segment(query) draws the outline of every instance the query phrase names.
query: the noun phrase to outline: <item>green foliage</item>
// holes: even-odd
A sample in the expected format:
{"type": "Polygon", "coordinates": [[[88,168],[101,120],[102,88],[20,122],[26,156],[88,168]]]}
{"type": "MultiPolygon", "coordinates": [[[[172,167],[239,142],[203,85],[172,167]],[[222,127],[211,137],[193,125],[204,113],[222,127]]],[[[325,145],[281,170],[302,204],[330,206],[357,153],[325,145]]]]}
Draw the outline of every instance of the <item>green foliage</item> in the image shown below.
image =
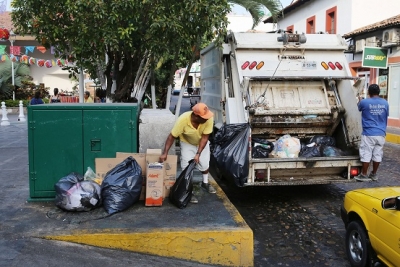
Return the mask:
{"type": "Polygon", "coordinates": [[[199,37],[209,42],[215,39],[220,43],[226,31],[227,21],[226,15],[230,10],[227,0],[217,0],[213,1],[205,0],[178,1],[166,0],[118,0],[108,1],[86,0],[49,0],[45,1],[37,0],[13,0],[12,5],[12,19],[17,32],[24,34],[30,33],[46,47],[56,46],[56,57],[67,59],[76,63],[76,67],[69,67],[72,76],[79,72],[80,68],[86,69],[92,78],[97,78],[99,68],[104,72],[107,78],[107,95],[110,96],[113,77],[116,81],[116,101],[125,101],[129,98],[131,89],[139,70],[140,63],[148,51],[153,61],[151,66],[154,70],[159,59],[174,55],[178,49],[185,59],[193,52],[192,47],[197,45],[199,37]],[[106,54],[108,58],[107,66],[104,62],[106,54]]]}
{"type": "MultiPolygon", "coordinates": [[[[3,99],[8,99],[12,98],[12,93],[13,95],[12,88],[13,90],[12,81],[12,65],[11,61],[7,58],[8,60],[0,62],[0,99],[5,100],[3,99]]],[[[15,87],[17,88],[16,93],[16,99],[25,99],[26,95],[18,96],[18,92],[20,88],[24,88],[25,84],[31,83],[32,78],[30,75],[30,70],[28,65],[23,63],[18,62],[14,62],[14,79],[15,87]]]]}
{"type": "MultiPolygon", "coordinates": [[[[8,100],[4,100],[6,107],[19,107],[19,100],[14,100],[10,99],[8,100]]],[[[26,99],[28,100],[22,100],[23,102],[23,106],[26,107],[29,105],[30,100],[26,99]]]]}
{"type": "Polygon", "coordinates": [[[253,19],[253,24],[252,28],[256,27],[261,21],[264,15],[264,11],[263,9],[265,8],[270,12],[272,17],[275,23],[277,20],[277,16],[283,7],[279,0],[229,0],[230,4],[234,4],[239,5],[245,8],[251,15],[253,19]]]}

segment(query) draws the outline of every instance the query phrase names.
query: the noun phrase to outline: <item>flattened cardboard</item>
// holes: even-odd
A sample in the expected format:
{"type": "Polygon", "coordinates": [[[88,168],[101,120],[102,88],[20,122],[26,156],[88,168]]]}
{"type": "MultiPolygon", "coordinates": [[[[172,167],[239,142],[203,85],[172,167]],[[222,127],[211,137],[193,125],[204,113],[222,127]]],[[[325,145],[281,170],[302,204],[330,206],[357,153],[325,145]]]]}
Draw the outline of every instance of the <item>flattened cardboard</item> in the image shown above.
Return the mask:
{"type": "Polygon", "coordinates": [[[95,158],[95,170],[97,178],[103,180],[107,172],[112,169],[124,160],[123,158],[95,158]]]}
{"type": "Polygon", "coordinates": [[[147,149],[146,151],[146,155],[160,155],[162,154],[162,150],[160,149],[147,149]]]}

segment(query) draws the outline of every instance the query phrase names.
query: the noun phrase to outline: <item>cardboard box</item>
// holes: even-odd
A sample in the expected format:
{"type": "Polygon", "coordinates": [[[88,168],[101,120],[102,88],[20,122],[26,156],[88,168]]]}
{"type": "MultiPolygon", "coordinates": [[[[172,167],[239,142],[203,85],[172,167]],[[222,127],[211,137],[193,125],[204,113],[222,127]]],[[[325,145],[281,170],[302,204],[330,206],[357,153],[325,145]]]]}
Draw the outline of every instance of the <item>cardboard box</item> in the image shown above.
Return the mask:
{"type": "MultiPolygon", "coordinates": [[[[177,162],[178,156],[176,155],[168,155],[166,161],[164,161],[164,185],[163,198],[165,198],[169,196],[170,188],[172,187],[176,180],[177,166],[177,162]]],[[[147,149],[146,154],[146,161],[149,163],[154,163],[159,161],[159,156],[161,155],[162,151],[161,149],[147,149]]]]}
{"type": "Polygon", "coordinates": [[[102,180],[104,179],[107,172],[112,169],[123,161],[125,159],[119,158],[95,158],[95,170],[97,178],[98,178],[102,180]]]}
{"type": "Polygon", "coordinates": [[[167,159],[164,163],[164,171],[165,169],[164,178],[164,192],[163,196],[164,198],[168,197],[170,192],[170,188],[172,187],[176,180],[177,172],[177,164],[178,156],[176,155],[168,155],[167,159]]]}
{"type": "Polygon", "coordinates": [[[160,149],[147,149],[146,151],[146,155],[160,155],[162,154],[162,150],[160,149]]]}
{"type": "Polygon", "coordinates": [[[163,199],[164,183],[164,164],[158,163],[147,162],[146,177],[146,193],[145,206],[162,206],[163,199]]]}

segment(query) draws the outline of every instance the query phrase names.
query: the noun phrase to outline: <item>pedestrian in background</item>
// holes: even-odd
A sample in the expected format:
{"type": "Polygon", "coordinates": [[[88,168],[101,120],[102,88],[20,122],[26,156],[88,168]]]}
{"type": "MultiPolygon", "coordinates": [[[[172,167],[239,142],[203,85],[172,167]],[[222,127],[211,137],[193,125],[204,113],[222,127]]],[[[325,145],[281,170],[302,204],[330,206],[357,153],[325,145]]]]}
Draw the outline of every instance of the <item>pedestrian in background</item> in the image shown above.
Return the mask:
{"type": "Polygon", "coordinates": [[[30,104],[31,105],[44,104],[44,103],[41,97],[41,93],[40,91],[36,91],[34,95],[34,98],[31,99],[30,104]]]}
{"type": "Polygon", "coordinates": [[[92,103],[94,102],[92,97],[91,96],[89,91],[85,91],[84,96],[84,102],[87,103],[92,103]]]}
{"type": "MultiPolygon", "coordinates": [[[[160,157],[160,162],[163,162],[167,159],[168,151],[177,137],[180,141],[181,157],[180,164],[183,171],[188,165],[190,160],[194,159],[197,164],[196,167],[202,174],[202,178],[201,188],[205,190],[209,193],[216,193],[216,191],[212,185],[208,182],[210,156],[209,137],[213,130],[213,114],[204,103],[199,103],[192,107],[192,111],[188,111],[180,115],[166,140],[163,153],[160,157]]],[[[199,203],[196,197],[192,195],[191,203],[199,203]]]]}
{"type": "Polygon", "coordinates": [[[385,139],[387,126],[387,120],[389,113],[389,106],[387,101],[379,96],[380,92],[380,87],[376,84],[371,84],[368,89],[369,98],[361,100],[358,104],[358,108],[361,113],[362,119],[362,131],[361,142],[359,150],[360,155],[360,159],[362,163],[362,170],[360,174],[354,178],[358,181],[378,181],[377,171],[383,156],[383,147],[385,143],[385,139]],[[372,171],[369,175],[367,174],[371,160],[372,160],[372,171]]]}
{"type": "Polygon", "coordinates": [[[53,93],[54,91],[54,94],[52,98],[50,100],[51,103],[60,103],[61,101],[59,94],[59,92],[58,88],[54,88],[53,93]]]}

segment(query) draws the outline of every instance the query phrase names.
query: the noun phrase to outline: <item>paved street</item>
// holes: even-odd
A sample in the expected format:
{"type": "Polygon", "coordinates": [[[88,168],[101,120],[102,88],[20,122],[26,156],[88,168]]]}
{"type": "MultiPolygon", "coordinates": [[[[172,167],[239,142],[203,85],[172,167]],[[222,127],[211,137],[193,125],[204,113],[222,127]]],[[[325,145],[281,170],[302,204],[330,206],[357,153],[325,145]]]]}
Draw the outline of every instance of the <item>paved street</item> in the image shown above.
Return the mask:
{"type": "Polygon", "coordinates": [[[254,257],[255,266],[299,266],[306,267],[325,266],[346,267],[350,266],[345,251],[345,228],[340,216],[340,208],[344,195],[348,191],[356,188],[386,186],[400,186],[400,157],[400,145],[396,144],[386,143],[384,149],[384,159],[378,172],[380,177],[378,182],[360,182],[348,184],[327,185],[237,188],[227,181],[216,180],[253,231],[254,235],[254,257]]]}

